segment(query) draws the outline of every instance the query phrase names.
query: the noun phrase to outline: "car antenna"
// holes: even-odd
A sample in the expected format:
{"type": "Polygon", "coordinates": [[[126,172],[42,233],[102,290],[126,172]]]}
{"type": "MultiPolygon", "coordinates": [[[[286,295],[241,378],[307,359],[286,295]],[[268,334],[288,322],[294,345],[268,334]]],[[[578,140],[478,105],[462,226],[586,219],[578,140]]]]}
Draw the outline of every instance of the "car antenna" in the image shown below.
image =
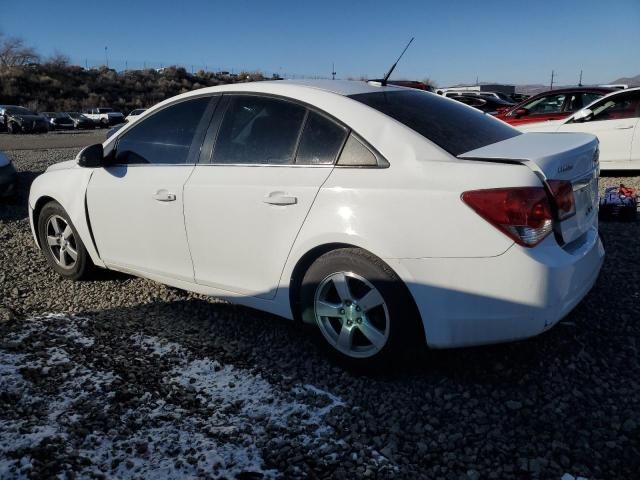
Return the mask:
{"type": "Polygon", "coordinates": [[[380,81],[381,86],[387,86],[387,81],[394,70],[396,66],[414,39],[414,37],[412,37],[396,61],[389,70],[384,77],[381,82],[380,81]]]}

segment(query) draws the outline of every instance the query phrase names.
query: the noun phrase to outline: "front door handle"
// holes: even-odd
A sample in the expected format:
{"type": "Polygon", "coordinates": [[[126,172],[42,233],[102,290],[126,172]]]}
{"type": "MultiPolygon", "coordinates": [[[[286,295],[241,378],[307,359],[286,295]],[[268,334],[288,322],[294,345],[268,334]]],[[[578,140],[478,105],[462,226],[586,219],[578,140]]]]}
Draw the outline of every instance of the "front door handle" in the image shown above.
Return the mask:
{"type": "Polygon", "coordinates": [[[264,197],[263,202],[268,204],[285,206],[286,205],[292,205],[297,203],[297,197],[288,194],[284,192],[276,191],[277,192],[272,192],[268,194],[264,197]]]}
{"type": "Polygon", "coordinates": [[[622,130],[629,129],[633,128],[633,125],[628,125],[630,126],[624,126],[614,127],[617,129],[622,130]]]}
{"type": "Polygon", "coordinates": [[[156,192],[153,196],[154,200],[162,202],[168,202],[175,201],[176,199],[176,195],[172,193],[171,193],[165,189],[161,189],[156,192]]]}

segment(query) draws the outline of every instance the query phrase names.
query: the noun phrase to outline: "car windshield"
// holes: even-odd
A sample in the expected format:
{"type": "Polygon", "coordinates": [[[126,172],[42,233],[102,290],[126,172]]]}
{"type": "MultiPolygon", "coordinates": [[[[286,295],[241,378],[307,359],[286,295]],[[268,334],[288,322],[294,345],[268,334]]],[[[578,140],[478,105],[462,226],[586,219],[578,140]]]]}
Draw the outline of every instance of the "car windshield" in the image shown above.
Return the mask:
{"type": "Polygon", "coordinates": [[[67,112],[67,115],[72,118],[76,119],[81,117],[81,114],[78,112],[67,112]]]}
{"type": "Polygon", "coordinates": [[[113,111],[113,109],[109,108],[99,108],[98,111],[100,113],[109,113],[113,111]]]}
{"type": "Polygon", "coordinates": [[[455,156],[491,144],[511,138],[521,134],[517,130],[477,110],[470,109],[464,105],[433,94],[416,90],[417,91],[398,91],[357,94],[350,97],[385,114],[409,127],[445,150],[455,156]]]}
{"type": "Polygon", "coordinates": [[[5,110],[7,113],[17,115],[36,115],[35,113],[25,108],[21,107],[7,107],[5,110]]]}

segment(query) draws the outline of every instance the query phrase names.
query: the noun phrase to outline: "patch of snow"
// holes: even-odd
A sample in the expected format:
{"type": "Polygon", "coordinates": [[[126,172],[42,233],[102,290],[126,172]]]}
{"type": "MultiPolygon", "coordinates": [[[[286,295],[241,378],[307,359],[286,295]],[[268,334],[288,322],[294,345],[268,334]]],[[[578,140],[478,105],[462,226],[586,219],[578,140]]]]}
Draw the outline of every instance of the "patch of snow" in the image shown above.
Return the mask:
{"type": "MultiPolygon", "coordinates": [[[[32,449],[55,440],[85,459],[73,473],[82,478],[100,474],[122,479],[145,478],[177,479],[210,476],[217,478],[234,478],[237,474],[253,472],[267,479],[279,477],[279,472],[265,468],[261,450],[267,441],[281,440],[281,436],[297,443],[328,463],[339,461],[336,451],[345,451],[348,445],[337,437],[325,418],[336,408],[346,406],[344,401],[332,393],[307,384],[283,391],[259,374],[205,357],[197,358],[179,344],[155,337],[136,335],[129,337],[130,345],[144,355],[171,360],[166,377],[162,380],[170,389],[190,398],[197,404],[195,409],[188,409],[168,395],[161,396],[156,390],[139,391],[133,403],[118,403],[114,381],[122,382],[115,373],[98,368],[92,361],[93,355],[77,354],[87,349],[100,350],[94,338],[83,333],[90,321],[81,317],[57,315],[25,320],[20,331],[6,338],[15,348],[33,337],[44,344],[42,351],[37,354],[7,352],[0,349],[0,391],[16,396],[19,411],[32,410],[31,418],[0,411],[0,478],[28,478],[33,467],[32,449]],[[77,429],[90,422],[97,412],[107,416],[118,415],[115,428],[77,433],[77,429]],[[35,384],[20,372],[24,367],[39,372],[45,384],[49,375],[56,375],[55,389],[35,384]]],[[[387,459],[370,449],[363,461],[377,467],[394,469],[387,459]]]]}

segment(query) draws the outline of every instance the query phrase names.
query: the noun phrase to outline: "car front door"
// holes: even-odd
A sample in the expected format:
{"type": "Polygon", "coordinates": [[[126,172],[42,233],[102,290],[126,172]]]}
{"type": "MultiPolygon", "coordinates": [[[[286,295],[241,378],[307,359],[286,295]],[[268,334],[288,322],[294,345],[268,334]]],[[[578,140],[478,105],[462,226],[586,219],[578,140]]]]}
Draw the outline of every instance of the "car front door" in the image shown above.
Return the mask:
{"type": "Polygon", "coordinates": [[[225,95],[210,127],[201,159],[185,186],[185,220],[197,283],[223,290],[265,298],[273,298],[289,252],[320,188],[330,174],[347,134],[347,129],[319,113],[298,104],[271,97],[251,95],[225,95]],[[207,146],[211,138],[216,138],[215,145],[207,146]]]}
{"type": "Polygon", "coordinates": [[[119,136],[114,150],[107,157],[108,166],[96,170],[91,177],[87,193],[87,208],[99,254],[108,267],[193,282],[193,267],[189,252],[184,223],[183,206],[183,187],[195,166],[211,112],[218,98],[209,96],[181,101],[161,109],[119,136]]]}
{"type": "Polygon", "coordinates": [[[596,135],[600,142],[600,162],[627,162],[631,160],[633,138],[638,135],[638,125],[640,118],[640,91],[632,91],[618,94],[604,98],[590,107],[592,115],[580,121],[574,121],[572,117],[557,129],[561,132],[584,132],[596,135]]]}
{"type": "Polygon", "coordinates": [[[552,120],[558,120],[566,117],[569,113],[564,111],[566,98],[566,94],[562,93],[551,93],[544,96],[533,98],[516,109],[509,112],[505,118],[506,121],[512,125],[518,125],[527,123],[540,122],[552,120]]]}

